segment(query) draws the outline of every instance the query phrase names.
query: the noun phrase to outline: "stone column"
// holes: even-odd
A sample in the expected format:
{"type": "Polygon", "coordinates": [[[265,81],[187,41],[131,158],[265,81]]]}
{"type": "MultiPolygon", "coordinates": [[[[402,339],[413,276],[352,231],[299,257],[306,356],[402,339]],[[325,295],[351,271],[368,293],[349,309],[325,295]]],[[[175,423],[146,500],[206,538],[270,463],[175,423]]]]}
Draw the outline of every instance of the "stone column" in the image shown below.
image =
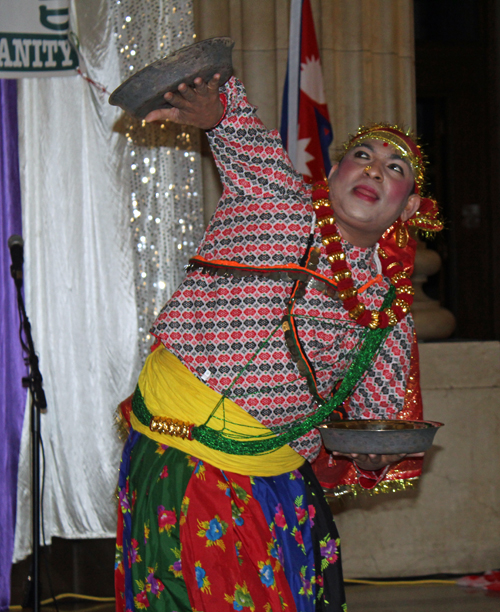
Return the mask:
{"type": "Polygon", "coordinates": [[[454,315],[449,311],[441,307],[438,301],[428,297],[423,290],[423,286],[428,277],[438,272],[441,267],[441,260],[439,255],[436,251],[428,249],[424,242],[418,240],[414,272],[412,276],[412,281],[415,292],[414,301],[412,307],[412,314],[414,319],[418,340],[423,341],[444,339],[449,337],[454,331],[456,324],[454,315]]]}

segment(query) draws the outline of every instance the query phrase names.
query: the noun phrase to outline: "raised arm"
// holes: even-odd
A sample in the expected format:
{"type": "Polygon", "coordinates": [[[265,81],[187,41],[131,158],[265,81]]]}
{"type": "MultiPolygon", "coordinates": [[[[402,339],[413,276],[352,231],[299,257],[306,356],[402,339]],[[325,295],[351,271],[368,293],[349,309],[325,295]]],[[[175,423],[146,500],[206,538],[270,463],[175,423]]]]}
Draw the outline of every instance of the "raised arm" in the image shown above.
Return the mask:
{"type": "Polygon", "coordinates": [[[243,84],[233,77],[222,88],[218,87],[219,75],[215,75],[209,83],[204,83],[201,78],[196,78],[193,88],[183,84],[179,86],[178,92],[165,94],[165,98],[174,108],[155,110],[146,117],[146,121],[168,120],[205,129],[225,188],[236,195],[264,197],[297,198],[304,190],[302,175],[296,172],[283,148],[280,136],[277,130],[267,130],[257,115],[257,108],[248,102],[243,84]]]}

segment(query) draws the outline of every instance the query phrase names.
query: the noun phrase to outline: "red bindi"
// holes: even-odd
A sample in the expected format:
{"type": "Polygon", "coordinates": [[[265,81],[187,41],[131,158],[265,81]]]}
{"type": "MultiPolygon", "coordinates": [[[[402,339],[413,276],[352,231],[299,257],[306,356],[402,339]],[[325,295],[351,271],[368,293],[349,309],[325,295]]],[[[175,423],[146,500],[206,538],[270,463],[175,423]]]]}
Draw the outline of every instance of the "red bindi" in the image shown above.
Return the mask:
{"type": "Polygon", "coordinates": [[[387,141],[386,143],[385,141],[383,144],[384,147],[387,147],[388,145],[387,141]]]}

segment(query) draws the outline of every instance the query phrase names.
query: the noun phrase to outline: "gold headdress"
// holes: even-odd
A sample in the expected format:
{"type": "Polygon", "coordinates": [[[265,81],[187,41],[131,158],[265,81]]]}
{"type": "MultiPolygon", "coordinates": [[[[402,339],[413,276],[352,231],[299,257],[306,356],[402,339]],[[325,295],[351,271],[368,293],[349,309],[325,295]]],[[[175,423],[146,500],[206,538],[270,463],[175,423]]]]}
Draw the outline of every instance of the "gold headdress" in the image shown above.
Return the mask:
{"type": "MultiPolygon", "coordinates": [[[[425,160],[420,146],[416,141],[415,136],[408,130],[404,130],[395,125],[383,124],[377,124],[367,127],[361,126],[357,131],[344,145],[344,155],[352,148],[365,140],[372,139],[380,140],[394,147],[399,153],[412,167],[415,179],[415,193],[422,196],[425,183],[425,160]]],[[[436,201],[428,197],[422,197],[421,204],[418,211],[407,221],[405,225],[414,226],[426,234],[437,232],[443,230],[443,223],[439,213],[436,201]]]]}

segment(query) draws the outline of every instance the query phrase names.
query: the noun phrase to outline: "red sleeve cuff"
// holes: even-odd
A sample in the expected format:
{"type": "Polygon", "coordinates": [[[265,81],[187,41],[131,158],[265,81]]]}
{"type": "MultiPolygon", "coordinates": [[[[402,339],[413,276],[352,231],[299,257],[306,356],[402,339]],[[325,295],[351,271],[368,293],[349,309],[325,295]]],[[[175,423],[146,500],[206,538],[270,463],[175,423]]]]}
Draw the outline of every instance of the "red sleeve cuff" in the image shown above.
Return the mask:
{"type": "Polygon", "coordinates": [[[228,102],[227,101],[227,96],[223,93],[219,93],[219,98],[223,105],[223,112],[221,117],[217,123],[211,128],[209,129],[215,129],[222,121],[225,118],[227,109],[228,102]]]}

